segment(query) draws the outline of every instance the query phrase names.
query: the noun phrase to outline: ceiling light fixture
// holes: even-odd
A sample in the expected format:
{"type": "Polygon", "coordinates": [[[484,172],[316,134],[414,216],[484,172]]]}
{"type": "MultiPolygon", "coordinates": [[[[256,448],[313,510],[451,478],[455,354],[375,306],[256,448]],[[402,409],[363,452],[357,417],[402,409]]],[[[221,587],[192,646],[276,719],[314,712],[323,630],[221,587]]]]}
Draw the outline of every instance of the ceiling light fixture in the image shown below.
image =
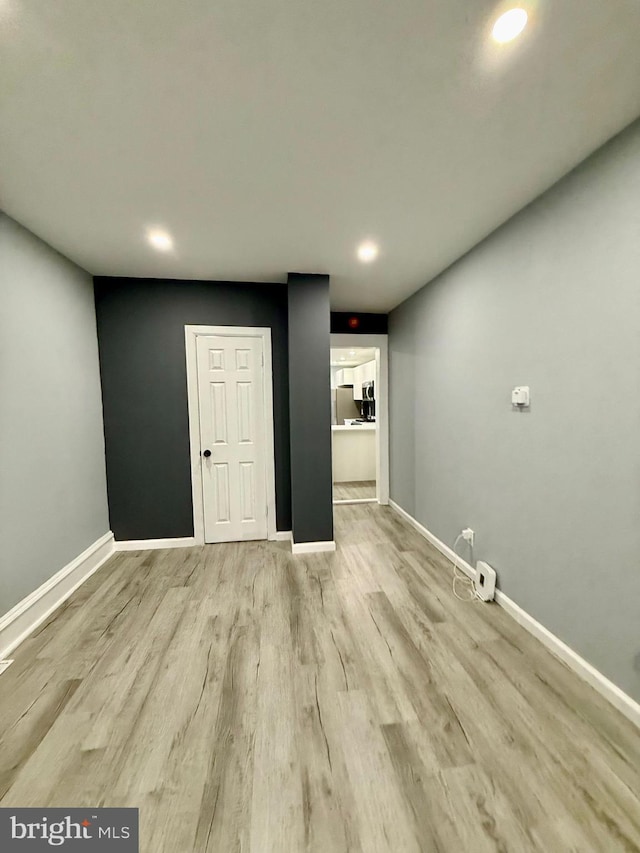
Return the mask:
{"type": "Polygon", "coordinates": [[[361,243],[358,248],[357,255],[360,261],[364,263],[368,263],[373,261],[377,258],[379,251],[378,247],[375,243],[368,241],[361,243]]]}
{"type": "Polygon", "coordinates": [[[173,247],[173,239],[167,232],[160,229],[149,229],[147,233],[147,238],[150,244],[156,249],[160,251],[170,251],[173,247]]]}
{"type": "Polygon", "coordinates": [[[506,43],[514,39],[521,34],[528,22],[528,14],[523,8],[514,8],[501,15],[496,21],[493,28],[492,33],[494,40],[500,43],[506,43]]]}

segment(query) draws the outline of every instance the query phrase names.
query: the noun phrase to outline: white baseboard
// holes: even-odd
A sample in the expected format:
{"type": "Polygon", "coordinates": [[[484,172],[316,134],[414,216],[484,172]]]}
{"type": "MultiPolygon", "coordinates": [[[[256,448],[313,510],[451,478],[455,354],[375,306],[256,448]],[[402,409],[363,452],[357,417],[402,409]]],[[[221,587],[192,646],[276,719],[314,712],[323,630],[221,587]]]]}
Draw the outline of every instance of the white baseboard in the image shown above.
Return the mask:
{"type": "Polygon", "coordinates": [[[31,593],[0,618],[0,659],[5,658],[44,621],[85,581],[114,553],[113,533],[108,532],[90,546],[81,554],[57,572],[38,588],[31,593]]]}
{"type": "Polygon", "coordinates": [[[497,590],[495,600],[506,612],[548,648],[554,655],[560,659],[620,711],[625,716],[631,721],[640,727],[640,705],[576,652],[521,608],[502,591],[497,590]]]}
{"type": "Polygon", "coordinates": [[[395,502],[391,499],[388,504],[395,511],[445,556],[453,563],[455,556],[455,561],[460,569],[469,577],[475,580],[476,574],[475,569],[467,562],[458,555],[454,554],[453,550],[439,539],[395,502]]]}
{"type": "MultiPolygon", "coordinates": [[[[497,590],[495,600],[510,616],[535,637],[550,651],[606,699],[634,724],[640,727],[640,704],[622,690],[560,639],[509,598],[504,592],[497,590]]],[[[420,533],[446,557],[453,562],[454,551],[435,536],[395,502],[390,500],[389,504],[397,513],[420,533]]],[[[470,577],[475,579],[475,568],[456,555],[457,565],[470,577]]]]}
{"type": "Polygon", "coordinates": [[[286,542],[292,541],[292,531],[276,531],[273,535],[269,537],[270,541],[288,541],[286,542]]]}
{"type": "Polygon", "coordinates": [[[149,550],[190,547],[197,545],[195,537],[185,537],[181,538],[154,539],[138,540],[131,540],[115,541],[115,551],[126,551],[149,550]]]}
{"type": "Polygon", "coordinates": [[[332,552],[336,550],[336,545],[335,541],[315,541],[317,542],[292,543],[292,554],[301,554],[321,552],[332,552]]]}

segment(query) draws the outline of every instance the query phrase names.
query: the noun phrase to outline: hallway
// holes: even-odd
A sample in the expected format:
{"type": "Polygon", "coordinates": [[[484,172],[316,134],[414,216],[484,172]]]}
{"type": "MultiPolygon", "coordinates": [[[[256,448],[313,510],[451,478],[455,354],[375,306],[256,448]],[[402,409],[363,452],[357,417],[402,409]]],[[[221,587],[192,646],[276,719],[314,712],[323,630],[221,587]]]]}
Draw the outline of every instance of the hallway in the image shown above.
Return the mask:
{"type": "Polygon", "coordinates": [[[117,554],[14,654],[15,662],[0,678],[0,806],[139,806],[142,851],[170,853],[245,850],[261,853],[392,851],[610,853],[640,849],[640,741],[637,730],[495,605],[461,603],[451,593],[451,566],[390,508],[366,504],[335,506],[337,553],[293,557],[286,542],[260,542],[117,554]]]}

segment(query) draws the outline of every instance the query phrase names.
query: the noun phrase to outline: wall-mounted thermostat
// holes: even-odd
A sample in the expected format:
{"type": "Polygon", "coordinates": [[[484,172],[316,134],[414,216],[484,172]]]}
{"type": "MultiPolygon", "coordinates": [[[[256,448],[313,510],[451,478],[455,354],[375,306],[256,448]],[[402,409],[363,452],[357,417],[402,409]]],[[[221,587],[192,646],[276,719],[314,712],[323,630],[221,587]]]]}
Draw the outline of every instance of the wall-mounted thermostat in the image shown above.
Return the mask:
{"type": "Polygon", "coordinates": [[[530,404],[530,390],[528,386],[518,386],[513,389],[512,394],[512,405],[519,408],[528,407],[530,404]]]}

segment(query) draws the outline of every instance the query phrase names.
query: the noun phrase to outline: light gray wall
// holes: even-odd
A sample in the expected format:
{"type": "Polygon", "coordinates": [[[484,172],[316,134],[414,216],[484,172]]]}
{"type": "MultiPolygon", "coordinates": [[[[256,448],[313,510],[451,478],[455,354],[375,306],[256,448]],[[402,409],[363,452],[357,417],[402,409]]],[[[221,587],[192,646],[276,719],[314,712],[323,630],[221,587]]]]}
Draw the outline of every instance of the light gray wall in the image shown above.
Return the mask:
{"type": "Polygon", "coordinates": [[[109,530],[105,476],[104,445],[93,286],[92,278],[0,211],[0,616],[109,530]]]}
{"type": "Polygon", "coordinates": [[[430,284],[391,313],[389,330],[391,409],[391,497],[449,546],[463,527],[470,526],[476,533],[475,559],[485,559],[497,569],[500,587],[517,603],[632,696],[640,701],[640,123],[636,123],[430,284]],[[531,411],[513,411],[509,400],[513,385],[531,386],[531,411]]]}

